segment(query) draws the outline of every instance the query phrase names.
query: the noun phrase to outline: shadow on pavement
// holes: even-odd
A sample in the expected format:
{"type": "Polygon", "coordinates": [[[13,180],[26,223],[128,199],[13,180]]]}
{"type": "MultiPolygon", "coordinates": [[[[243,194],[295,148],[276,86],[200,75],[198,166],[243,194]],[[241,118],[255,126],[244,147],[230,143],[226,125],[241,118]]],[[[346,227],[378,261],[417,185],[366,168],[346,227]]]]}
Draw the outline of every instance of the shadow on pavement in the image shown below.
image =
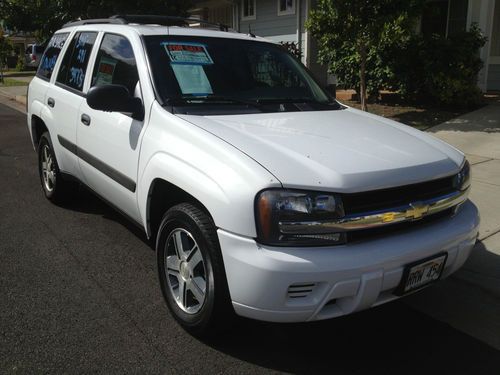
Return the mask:
{"type": "Polygon", "coordinates": [[[74,192],[75,197],[68,202],[61,205],[61,208],[70,210],[76,212],[87,214],[100,216],[104,219],[114,221],[122,225],[135,235],[139,239],[154,250],[150,242],[147,238],[143,228],[136,225],[122,214],[113,208],[89,189],[85,186],[80,184],[74,192]]]}
{"type": "Polygon", "coordinates": [[[500,352],[475,339],[412,309],[400,302],[395,302],[377,308],[349,316],[321,322],[302,324],[271,324],[246,320],[234,331],[207,343],[216,349],[239,359],[274,370],[298,373],[354,373],[371,374],[376,373],[391,374],[498,374],[500,367],[500,352]]]}
{"type": "Polygon", "coordinates": [[[492,103],[489,105],[450,120],[442,124],[435,126],[428,130],[429,132],[434,133],[442,131],[478,132],[489,133],[500,133],[500,121],[499,117],[500,111],[500,106],[496,103],[492,103]]]}

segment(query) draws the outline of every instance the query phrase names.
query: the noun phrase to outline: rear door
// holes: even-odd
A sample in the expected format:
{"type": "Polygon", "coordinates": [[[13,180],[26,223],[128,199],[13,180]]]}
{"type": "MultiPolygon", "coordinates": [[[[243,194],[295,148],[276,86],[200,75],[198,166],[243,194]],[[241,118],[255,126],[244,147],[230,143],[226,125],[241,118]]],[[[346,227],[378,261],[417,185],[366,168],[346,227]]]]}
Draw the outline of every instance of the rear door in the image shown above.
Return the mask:
{"type": "Polygon", "coordinates": [[[90,56],[93,46],[98,34],[97,32],[86,32],[76,32],[70,42],[59,67],[55,84],[50,86],[47,92],[46,98],[46,102],[52,124],[51,128],[56,130],[51,132],[52,143],[56,152],[59,168],[64,172],[72,174],[76,177],[80,178],[80,171],[78,165],[76,143],[76,129],[78,118],[79,109],[84,100],[83,88],[90,56]]]}
{"type": "MultiPolygon", "coordinates": [[[[80,158],[79,162],[84,181],[91,188],[134,220],[140,221],[136,197],[136,188],[139,154],[144,125],[143,121],[134,119],[129,115],[117,112],[107,112],[91,109],[84,100],[80,108],[77,135],[78,150],[80,158]]],[[[130,41],[126,36],[113,33],[105,33],[98,49],[92,74],[90,87],[111,84],[116,84],[125,86],[131,94],[142,99],[141,89],[134,51],[130,41]]]]}
{"type": "MultiPolygon", "coordinates": [[[[61,52],[70,34],[69,32],[64,32],[62,33],[57,33],[51,38],[43,55],[35,77],[33,79],[29,86],[27,102],[28,106],[28,114],[40,117],[43,109],[46,105],[46,93],[50,86],[53,73],[61,52]]],[[[31,123],[31,118],[28,118],[28,122],[31,123]]],[[[31,51],[32,47],[27,48],[31,51]]]]}

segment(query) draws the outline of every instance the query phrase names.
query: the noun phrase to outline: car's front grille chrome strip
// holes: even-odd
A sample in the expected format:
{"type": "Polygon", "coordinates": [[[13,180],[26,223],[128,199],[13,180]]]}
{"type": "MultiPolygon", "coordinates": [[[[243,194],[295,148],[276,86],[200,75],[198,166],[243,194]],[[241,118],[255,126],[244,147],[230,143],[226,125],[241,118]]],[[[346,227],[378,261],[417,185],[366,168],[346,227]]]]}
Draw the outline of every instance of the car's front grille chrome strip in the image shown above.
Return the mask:
{"type": "Polygon", "coordinates": [[[463,191],[456,191],[445,195],[422,201],[415,202],[394,208],[389,209],[350,215],[335,220],[321,221],[297,222],[280,222],[279,226],[282,234],[324,234],[328,233],[353,231],[373,228],[400,223],[418,220],[430,215],[435,214],[459,205],[466,201],[470,188],[463,191]]]}

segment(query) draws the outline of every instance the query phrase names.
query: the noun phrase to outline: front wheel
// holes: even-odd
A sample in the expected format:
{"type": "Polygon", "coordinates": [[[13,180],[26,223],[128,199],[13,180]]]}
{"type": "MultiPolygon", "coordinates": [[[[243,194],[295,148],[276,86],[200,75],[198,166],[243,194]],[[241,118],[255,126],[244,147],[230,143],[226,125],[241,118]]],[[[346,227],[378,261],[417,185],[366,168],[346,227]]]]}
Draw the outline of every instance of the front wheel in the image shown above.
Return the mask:
{"type": "Polygon", "coordinates": [[[159,229],[156,246],[159,276],[162,292],[168,307],[176,320],[189,332],[196,335],[206,335],[229,327],[234,314],[231,305],[227,285],[226,277],[215,226],[211,218],[203,211],[191,204],[183,203],[169,209],[164,216],[159,229]]]}

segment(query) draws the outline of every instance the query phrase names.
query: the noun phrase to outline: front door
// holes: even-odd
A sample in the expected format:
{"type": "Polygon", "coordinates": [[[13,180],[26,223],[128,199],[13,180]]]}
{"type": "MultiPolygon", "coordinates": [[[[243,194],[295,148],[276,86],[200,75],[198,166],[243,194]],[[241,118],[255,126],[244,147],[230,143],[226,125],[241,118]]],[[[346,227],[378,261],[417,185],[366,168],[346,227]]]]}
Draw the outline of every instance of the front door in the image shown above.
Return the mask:
{"type": "MultiPolygon", "coordinates": [[[[79,163],[84,182],[100,195],[133,219],[140,222],[136,196],[137,173],[140,145],[140,139],[142,135],[143,121],[139,121],[126,114],[115,112],[107,112],[91,109],[84,100],[81,106],[78,117],[77,136],[79,163]]],[[[108,84],[120,84],[128,88],[129,92],[137,97],[141,97],[141,93],[136,63],[132,46],[127,37],[109,33],[104,35],[95,60],[90,87],[108,84]]]]}

